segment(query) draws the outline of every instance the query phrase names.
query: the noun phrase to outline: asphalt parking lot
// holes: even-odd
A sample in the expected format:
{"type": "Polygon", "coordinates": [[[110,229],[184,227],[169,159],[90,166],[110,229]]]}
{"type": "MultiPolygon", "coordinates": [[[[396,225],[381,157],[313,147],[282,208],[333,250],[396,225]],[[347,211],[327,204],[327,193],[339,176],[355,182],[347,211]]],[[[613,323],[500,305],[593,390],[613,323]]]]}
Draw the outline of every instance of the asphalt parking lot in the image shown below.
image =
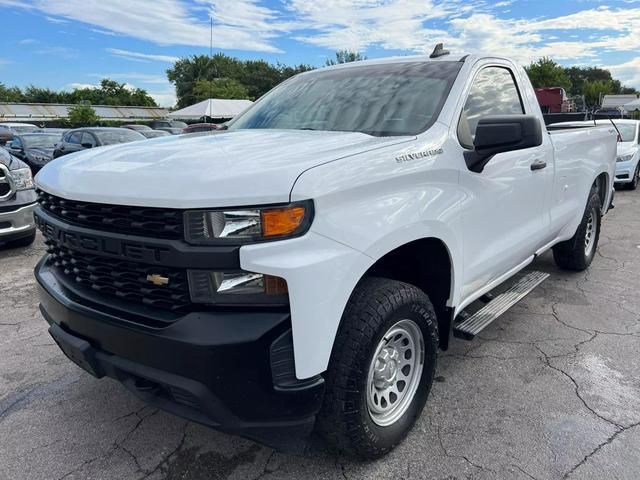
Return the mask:
{"type": "Polygon", "coordinates": [[[39,314],[32,269],[43,252],[41,237],[31,248],[0,251],[0,479],[275,479],[330,478],[519,479],[636,479],[640,477],[640,303],[640,192],[618,192],[615,209],[605,218],[598,255],[588,272],[573,275],[557,270],[548,254],[531,267],[549,272],[551,277],[517,306],[493,324],[473,342],[454,341],[451,349],[439,357],[437,377],[428,405],[408,439],[385,459],[364,464],[327,451],[315,440],[298,454],[281,453],[245,440],[222,434],[145,406],[112,380],[96,380],[68,361],[52,341],[39,314]]]}

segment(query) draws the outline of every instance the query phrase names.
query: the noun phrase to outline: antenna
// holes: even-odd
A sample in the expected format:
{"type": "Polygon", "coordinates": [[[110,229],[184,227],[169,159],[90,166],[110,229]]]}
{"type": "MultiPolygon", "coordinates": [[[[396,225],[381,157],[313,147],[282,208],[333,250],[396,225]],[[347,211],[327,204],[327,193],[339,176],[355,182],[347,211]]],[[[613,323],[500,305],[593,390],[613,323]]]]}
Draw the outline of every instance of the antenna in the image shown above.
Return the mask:
{"type": "Polygon", "coordinates": [[[443,44],[444,43],[438,43],[435,47],[432,53],[431,52],[430,58],[437,58],[442,56],[449,55],[449,50],[445,50],[443,44]]]}
{"type": "Polygon", "coordinates": [[[206,123],[209,123],[212,118],[212,101],[211,101],[213,89],[213,84],[215,72],[214,71],[215,67],[213,59],[213,17],[211,14],[210,17],[210,61],[212,64],[211,75],[209,87],[209,96],[208,100],[209,114],[206,119],[206,123]]]}

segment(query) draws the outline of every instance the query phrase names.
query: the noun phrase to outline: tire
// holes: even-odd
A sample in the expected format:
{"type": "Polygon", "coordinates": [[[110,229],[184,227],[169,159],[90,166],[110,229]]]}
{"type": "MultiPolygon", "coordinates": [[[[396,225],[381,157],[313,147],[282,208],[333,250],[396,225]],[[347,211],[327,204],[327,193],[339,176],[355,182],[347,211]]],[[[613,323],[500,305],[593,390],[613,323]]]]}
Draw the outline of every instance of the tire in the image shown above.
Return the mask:
{"type": "Polygon", "coordinates": [[[638,185],[640,172],[640,163],[639,163],[634,172],[634,176],[631,182],[627,184],[626,185],[626,189],[629,190],[636,190],[638,185]]]}
{"type": "Polygon", "coordinates": [[[14,248],[27,247],[33,244],[35,240],[36,236],[36,231],[34,231],[27,236],[14,240],[7,242],[6,245],[9,248],[14,248]]]}
{"type": "Polygon", "coordinates": [[[386,454],[405,438],[425,405],[434,378],[438,341],[437,321],[430,299],[419,289],[406,283],[380,278],[364,278],[356,288],[346,307],[334,346],[326,378],[325,396],[317,424],[319,432],[332,446],[348,454],[370,459],[378,458],[386,454]],[[387,368],[382,368],[383,360],[374,362],[374,358],[387,357],[387,368]],[[380,369],[376,374],[374,366],[380,369]],[[392,384],[388,389],[386,383],[392,384]]]}
{"type": "Polygon", "coordinates": [[[598,246],[602,215],[601,214],[601,200],[596,191],[592,189],[582,220],[575,234],[572,238],[553,247],[553,254],[556,265],[564,270],[582,271],[588,268],[592,261],[598,246]]]}

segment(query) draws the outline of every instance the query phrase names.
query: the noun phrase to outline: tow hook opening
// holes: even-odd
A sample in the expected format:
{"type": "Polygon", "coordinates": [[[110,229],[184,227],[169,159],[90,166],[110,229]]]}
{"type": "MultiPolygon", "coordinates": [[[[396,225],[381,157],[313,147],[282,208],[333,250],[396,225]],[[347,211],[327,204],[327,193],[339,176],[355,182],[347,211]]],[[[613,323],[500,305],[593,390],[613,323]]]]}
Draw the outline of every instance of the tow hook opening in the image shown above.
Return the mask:
{"type": "Polygon", "coordinates": [[[148,393],[156,391],[160,389],[160,385],[156,383],[146,379],[142,378],[138,378],[134,381],[134,385],[137,390],[148,393]]]}

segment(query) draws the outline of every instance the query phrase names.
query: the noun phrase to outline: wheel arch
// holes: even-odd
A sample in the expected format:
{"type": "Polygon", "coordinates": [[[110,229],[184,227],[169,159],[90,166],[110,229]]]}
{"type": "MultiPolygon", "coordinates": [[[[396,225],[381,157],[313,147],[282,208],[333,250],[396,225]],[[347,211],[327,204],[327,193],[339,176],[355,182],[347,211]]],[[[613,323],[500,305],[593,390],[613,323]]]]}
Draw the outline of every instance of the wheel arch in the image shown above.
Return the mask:
{"type": "Polygon", "coordinates": [[[447,245],[442,239],[435,237],[423,237],[405,243],[390,250],[376,260],[362,276],[361,280],[367,277],[380,277],[404,282],[418,287],[429,296],[435,310],[438,322],[439,346],[445,351],[448,347],[453,310],[450,304],[455,297],[455,268],[451,251],[447,245]]]}

